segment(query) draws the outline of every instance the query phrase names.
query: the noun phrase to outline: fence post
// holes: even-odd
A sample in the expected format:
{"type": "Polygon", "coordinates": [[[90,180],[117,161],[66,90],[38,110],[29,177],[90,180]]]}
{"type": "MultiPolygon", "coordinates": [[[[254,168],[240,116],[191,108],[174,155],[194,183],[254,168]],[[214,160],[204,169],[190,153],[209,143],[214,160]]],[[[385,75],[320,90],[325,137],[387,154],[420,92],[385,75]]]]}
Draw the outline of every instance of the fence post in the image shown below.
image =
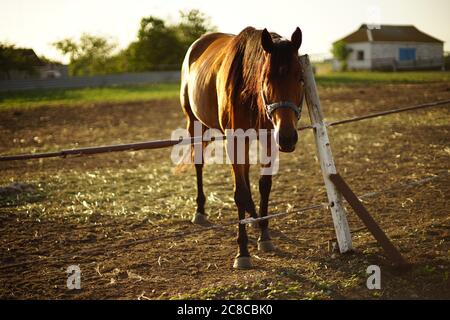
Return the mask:
{"type": "Polygon", "coordinates": [[[303,55],[300,58],[304,73],[305,89],[305,96],[308,108],[311,123],[314,128],[314,132],[317,154],[320,164],[329,202],[329,206],[332,216],[335,230],[340,252],[344,253],[352,250],[352,240],[341,193],[337,189],[330,179],[328,175],[337,173],[332,155],[328,136],[326,126],[323,121],[323,116],[317,88],[311,64],[308,55],[303,55]]]}

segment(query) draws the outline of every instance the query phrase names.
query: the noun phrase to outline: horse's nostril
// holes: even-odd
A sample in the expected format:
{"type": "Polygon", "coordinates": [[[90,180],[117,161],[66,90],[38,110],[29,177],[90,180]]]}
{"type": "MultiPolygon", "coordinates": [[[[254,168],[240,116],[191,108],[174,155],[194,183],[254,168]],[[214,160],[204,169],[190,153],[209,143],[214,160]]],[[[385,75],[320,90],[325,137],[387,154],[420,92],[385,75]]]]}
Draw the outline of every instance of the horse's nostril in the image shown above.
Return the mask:
{"type": "Polygon", "coordinates": [[[284,135],[280,134],[279,139],[279,144],[282,149],[290,150],[294,148],[296,144],[298,139],[298,135],[296,131],[293,132],[293,133],[286,135],[284,135]]]}
{"type": "Polygon", "coordinates": [[[297,132],[292,133],[294,134],[286,135],[281,135],[280,138],[280,143],[283,144],[289,145],[293,145],[297,143],[298,137],[297,132]]]}
{"type": "Polygon", "coordinates": [[[298,135],[297,131],[294,131],[292,138],[292,144],[296,144],[298,140],[298,135]]]}

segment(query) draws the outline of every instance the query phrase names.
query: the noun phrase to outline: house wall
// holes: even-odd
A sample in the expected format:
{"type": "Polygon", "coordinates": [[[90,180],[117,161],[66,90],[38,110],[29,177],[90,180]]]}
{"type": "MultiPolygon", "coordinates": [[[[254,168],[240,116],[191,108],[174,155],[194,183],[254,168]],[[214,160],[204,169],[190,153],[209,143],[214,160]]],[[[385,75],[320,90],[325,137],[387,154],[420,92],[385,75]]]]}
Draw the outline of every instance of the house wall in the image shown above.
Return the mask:
{"type": "Polygon", "coordinates": [[[394,58],[399,61],[399,48],[416,48],[416,59],[419,60],[439,58],[442,59],[443,55],[443,44],[439,43],[405,43],[379,42],[375,42],[370,46],[372,47],[371,52],[372,56],[371,57],[372,59],[387,58],[394,58]]]}
{"type": "Polygon", "coordinates": [[[15,70],[11,70],[8,75],[6,72],[0,72],[0,81],[3,80],[17,80],[30,79],[34,79],[39,78],[39,72],[37,72],[37,71],[31,74],[28,72],[15,70]]]}
{"type": "Polygon", "coordinates": [[[61,78],[65,78],[69,77],[68,69],[68,65],[53,65],[49,64],[47,65],[34,67],[34,72],[31,73],[23,71],[13,70],[9,71],[9,76],[4,72],[0,72],[0,80],[19,80],[40,79],[61,78]]]}
{"type": "MultiPolygon", "coordinates": [[[[422,43],[388,42],[363,42],[361,43],[353,43],[346,45],[353,50],[349,55],[348,62],[348,66],[349,70],[369,70],[377,67],[381,63],[394,63],[394,60],[399,62],[399,48],[416,48],[416,60],[420,62],[421,60],[426,62],[430,67],[437,66],[437,67],[442,66],[443,60],[443,44],[439,43],[422,43]],[[364,51],[364,60],[359,62],[358,58],[358,50],[364,51]]],[[[412,69],[415,66],[411,65],[412,69]]]]}
{"type": "Polygon", "coordinates": [[[65,78],[69,78],[68,66],[66,65],[56,65],[48,64],[46,65],[41,67],[37,67],[40,79],[65,78]]]}
{"type": "Polygon", "coordinates": [[[371,43],[367,42],[363,42],[361,43],[355,43],[347,44],[347,47],[352,50],[349,56],[347,61],[349,70],[371,70],[371,62],[372,48],[371,43]],[[358,51],[364,51],[364,60],[358,60],[358,51]]]}

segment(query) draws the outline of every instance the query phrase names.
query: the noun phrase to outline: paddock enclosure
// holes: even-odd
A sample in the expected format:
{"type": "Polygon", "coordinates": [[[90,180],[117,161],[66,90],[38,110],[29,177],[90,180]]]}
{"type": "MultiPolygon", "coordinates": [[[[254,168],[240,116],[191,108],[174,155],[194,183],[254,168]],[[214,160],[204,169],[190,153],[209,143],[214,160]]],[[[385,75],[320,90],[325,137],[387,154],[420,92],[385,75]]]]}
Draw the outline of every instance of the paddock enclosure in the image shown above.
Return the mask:
{"type": "MultiPolygon", "coordinates": [[[[272,238],[278,249],[275,253],[259,253],[256,249],[257,231],[249,229],[250,249],[255,266],[252,270],[238,271],[232,269],[232,258],[235,252],[236,216],[229,165],[206,165],[204,177],[207,213],[217,227],[208,229],[193,225],[189,221],[195,209],[195,171],[192,167],[185,172],[174,172],[169,149],[147,150],[76,157],[33,160],[18,162],[0,162],[0,222],[1,236],[0,296],[4,298],[58,298],[69,299],[98,298],[160,299],[179,298],[333,299],[338,298],[450,298],[450,230],[448,169],[450,152],[449,137],[449,107],[445,106],[401,113],[330,128],[328,132],[337,169],[359,196],[368,192],[387,191],[363,200],[364,204],[401,253],[412,265],[410,272],[401,272],[391,267],[383,251],[351,210],[347,212],[355,252],[341,255],[329,248],[336,237],[329,209],[321,207],[271,220],[272,238]],[[366,286],[368,265],[381,266],[382,290],[368,290],[366,286]],[[79,265],[82,271],[81,290],[68,290],[66,268],[71,265],[79,265]],[[419,180],[424,182],[407,188],[401,187],[419,180]]],[[[135,103],[87,104],[83,106],[59,106],[0,110],[0,153],[4,155],[170,138],[171,130],[184,127],[184,119],[176,98],[135,103]]],[[[404,106],[450,99],[450,83],[435,82],[426,84],[358,85],[332,85],[319,87],[322,109],[328,122],[404,106]]],[[[280,171],[274,178],[269,213],[292,212],[312,204],[328,202],[311,130],[303,130],[300,134],[296,151],[291,154],[281,154],[280,171]]],[[[258,171],[255,166],[251,178],[256,204],[258,171]]],[[[305,111],[300,125],[310,125],[305,111]]]]}

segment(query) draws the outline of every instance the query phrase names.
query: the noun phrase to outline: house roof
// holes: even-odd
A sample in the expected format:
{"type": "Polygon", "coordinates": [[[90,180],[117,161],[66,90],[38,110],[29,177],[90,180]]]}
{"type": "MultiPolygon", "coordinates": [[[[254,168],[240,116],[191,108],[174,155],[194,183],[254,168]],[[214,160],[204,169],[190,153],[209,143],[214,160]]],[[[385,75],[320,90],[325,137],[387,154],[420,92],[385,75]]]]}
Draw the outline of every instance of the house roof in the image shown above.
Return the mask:
{"type": "Polygon", "coordinates": [[[33,49],[21,48],[16,48],[18,49],[14,49],[17,53],[19,55],[24,59],[28,60],[33,66],[42,66],[46,64],[36,55],[36,54],[33,49]]]}
{"type": "Polygon", "coordinates": [[[339,40],[347,43],[366,42],[411,42],[434,43],[442,43],[444,42],[427,34],[419,30],[414,25],[381,25],[379,29],[369,28],[367,24],[362,24],[358,30],[339,40]]]}

